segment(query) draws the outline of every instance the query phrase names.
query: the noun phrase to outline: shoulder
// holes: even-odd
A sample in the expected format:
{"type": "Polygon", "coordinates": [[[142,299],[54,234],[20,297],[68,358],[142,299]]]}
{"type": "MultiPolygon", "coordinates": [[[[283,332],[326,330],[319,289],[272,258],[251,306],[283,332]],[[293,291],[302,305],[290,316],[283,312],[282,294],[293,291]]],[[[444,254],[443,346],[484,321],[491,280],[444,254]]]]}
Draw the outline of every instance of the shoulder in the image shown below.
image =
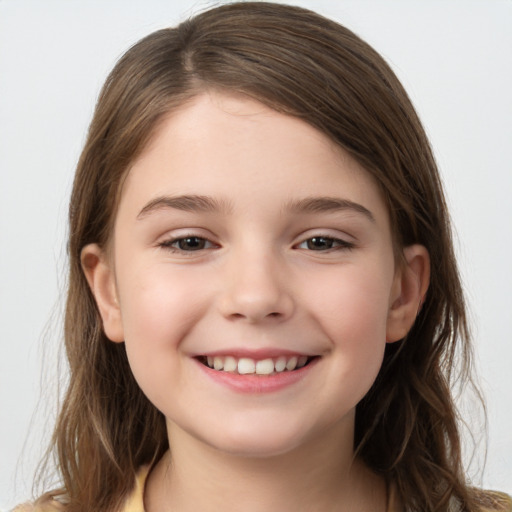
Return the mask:
{"type": "MultiPolygon", "coordinates": [[[[476,507],[471,509],[477,512],[512,512],[512,497],[504,493],[495,491],[490,491],[472,488],[472,500],[476,507]]],[[[405,510],[396,492],[396,490],[392,485],[388,491],[388,501],[387,512],[405,512],[405,510]]],[[[453,497],[448,507],[450,512],[461,512],[462,509],[467,510],[463,507],[461,507],[460,502],[453,497]]]]}
{"type": "Polygon", "coordinates": [[[504,493],[495,491],[485,491],[479,493],[479,497],[478,500],[480,504],[479,512],[512,512],[512,497],[504,493]]]}
{"type": "Polygon", "coordinates": [[[49,499],[39,500],[35,503],[26,503],[18,506],[14,508],[12,512],[61,512],[65,510],[64,505],[54,499],[48,498],[49,499]]]}
{"type": "Polygon", "coordinates": [[[49,493],[44,495],[38,499],[34,502],[30,503],[26,503],[19,505],[12,510],[12,512],[61,512],[66,510],[64,503],[59,500],[60,495],[56,498],[49,493]]]}
{"type": "MultiPolygon", "coordinates": [[[[14,508],[11,512],[65,512],[67,509],[66,504],[67,500],[64,491],[56,491],[53,493],[47,493],[33,503],[25,503],[14,508]]],[[[126,498],[125,502],[122,507],[120,512],[144,512],[144,495],[145,483],[151,466],[142,466],[138,471],[135,478],[135,485],[131,492],[126,498]]]]}

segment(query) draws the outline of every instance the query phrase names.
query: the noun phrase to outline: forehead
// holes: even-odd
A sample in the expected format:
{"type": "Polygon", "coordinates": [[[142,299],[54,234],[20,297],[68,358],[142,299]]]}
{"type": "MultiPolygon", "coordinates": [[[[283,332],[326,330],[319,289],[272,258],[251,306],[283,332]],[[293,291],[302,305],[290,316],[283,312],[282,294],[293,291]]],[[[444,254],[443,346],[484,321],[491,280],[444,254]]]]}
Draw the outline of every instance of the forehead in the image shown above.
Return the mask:
{"type": "Polygon", "coordinates": [[[210,92],[201,94],[171,113],[159,125],[150,143],[132,165],[123,188],[121,203],[139,209],[152,197],[170,194],[175,195],[193,194],[223,196],[218,198],[250,205],[273,200],[281,203],[310,196],[350,196],[363,203],[371,203],[378,214],[386,215],[386,209],[379,190],[372,177],[345,151],[319,130],[300,119],[282,114],[246,96],[210,92]]]}
{"type": "Polygon", "coordinates": [[[242,93],[228,93],[217,91],[206,91],[195,96],[172,111],[157,126],[149,144],[131,167],[138,167],[153,156],[162,155],[166,151],[178,157],[187,152],[187,158],[198,159],[205,155],[201,153],[189,154],[194,148],[209,146],[211,156],[220,156],[221,150],[224,158],[229,155],[239,160],[242,150],[249,156],[258,152],[279,151],[281,158],[287,158],[286,149],[292,149],[293,143],[304,152],[316,151],[317,155],[329,155],[344,161],[348,156],[341,148],[319,130],[296,117],[280,113],[268,106],[242,93]],[[213,145],[220,150],[212,154],[213,145]]]}

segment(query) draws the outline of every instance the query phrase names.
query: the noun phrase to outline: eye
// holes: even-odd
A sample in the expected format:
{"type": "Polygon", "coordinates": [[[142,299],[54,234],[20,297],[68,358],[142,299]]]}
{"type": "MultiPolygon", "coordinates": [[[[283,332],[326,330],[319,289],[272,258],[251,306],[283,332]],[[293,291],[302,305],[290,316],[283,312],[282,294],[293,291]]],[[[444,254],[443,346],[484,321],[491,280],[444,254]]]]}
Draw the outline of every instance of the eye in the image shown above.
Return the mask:
{"type": "Polygon", "coordinates": [[[186,236],[184,237],[176,238],[165,241],[158,245],[164,248],[169,249],[175,252],[190,252],[199,251],[210,248],[214,246],[214,244],[208,240],[202,237],[196,236],[186,236]]]}
{"type": "Polygon", "coordinates": [[[315,236],[305,240],[298,245],[298,248],[310,250],[315,251],[324,251],[340,249],[350,249],[354,247],[352,243],[339,239],[327,236],[315,236]]]}

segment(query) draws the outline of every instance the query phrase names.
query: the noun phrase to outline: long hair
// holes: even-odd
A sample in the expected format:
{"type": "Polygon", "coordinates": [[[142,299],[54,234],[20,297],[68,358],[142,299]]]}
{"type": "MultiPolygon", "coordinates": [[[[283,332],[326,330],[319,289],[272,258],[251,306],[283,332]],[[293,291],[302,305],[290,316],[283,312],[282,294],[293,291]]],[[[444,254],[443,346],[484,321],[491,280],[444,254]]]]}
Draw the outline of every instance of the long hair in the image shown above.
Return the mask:
{"type": "Polygon", "coordinates": [[[416,242],[427,247],[432,262],[429,292],[408,337],[387,347],[382,368],[372,389],[356,408],[355,450],[368,466],[394,484],[407,511],[445,511],[454,500],[466,512],[476,511],[484,497],[467,486],[462,466],[457,413],[449,390],[456,366],[466,378],[470,367],[470,347],[462,289],[453,249],[449,217],[438,171],[425,132],[403,87],[381,56],[351,31],[334,22],[302,8],[262,2],[241,2],[210,9],[173,28],[156,31],[133,46],[118,62],[102,89],[76,173],[69,211],[69,287],[65,323],[65,341],[70,370],[70,382],[53,436],[68,512],[116,510],[134,485],[134,476],[139,466],[157,461],[168,448],[164,417],[144,396],[132,376],[123,344],[114,344],[106,338],[96,305],[81,268],[80,255],[83,246],[93,242],[108,247],[122,184],[133,160],[142,152],[165,116],[198,94],[208,90],[243,93],[283,113],[299,118],[320,130],[357,160],[378,183],[389,208],[397,259],[403,247],[416,242]]]}

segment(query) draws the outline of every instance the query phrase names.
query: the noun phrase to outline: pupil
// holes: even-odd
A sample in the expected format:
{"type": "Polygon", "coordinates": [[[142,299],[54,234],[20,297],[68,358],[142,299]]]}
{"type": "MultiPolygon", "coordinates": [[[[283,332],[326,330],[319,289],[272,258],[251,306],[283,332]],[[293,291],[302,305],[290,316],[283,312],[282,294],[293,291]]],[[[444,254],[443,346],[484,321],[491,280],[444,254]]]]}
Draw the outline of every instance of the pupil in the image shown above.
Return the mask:
{"type": "Polygon", "coordinates": [[[204,248],[204,240],[198,237],[188,237],[179,241],[179,245],[180,249],[185,250],[199,250],[204,248]]]}
{"type": "Polygon", "coordinates": [[[312,237],[308,242],[308,248],[313,250],[328,249],[332,248],[333,242],[333,240],[328,238],[322,237],[312,237]]]}

